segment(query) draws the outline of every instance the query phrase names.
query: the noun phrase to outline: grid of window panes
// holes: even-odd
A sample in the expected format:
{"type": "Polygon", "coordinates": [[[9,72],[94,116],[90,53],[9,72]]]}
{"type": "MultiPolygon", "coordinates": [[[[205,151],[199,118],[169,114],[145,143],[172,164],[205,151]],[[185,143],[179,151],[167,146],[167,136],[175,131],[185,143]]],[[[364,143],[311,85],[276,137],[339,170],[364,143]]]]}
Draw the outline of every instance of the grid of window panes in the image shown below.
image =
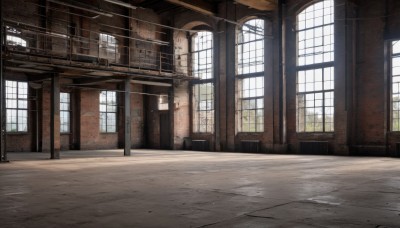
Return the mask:
{"type": "Polygon", "coordinates": [[[192,86],[193,120],[193,133],[214,133],[214,84],[212,83],[213,75],[213,33],[208,31],[200,31],[192,36],[191,44],[192,66],[192,72],[194,77],[200,79],[192,86]]]}
{"type": "Polygon", "coordinates": [[[193,35],[192,40],[192,61],[193,61],[192,65],[193,77],[201,79],[209,79],[213,78],[213,33],[206,31],[201,31],[193,35]]]}
{"type": "Polygon", "coordinates": [[[298,72],[297,83],[297,120],[298,132],[334,132],[334,67],[327,67],[327,68],[323,68],[300,71],[298,72]]]}
{"type": "Polygon", "coordinates": [[[6,84],[6,132],[28,132],[28,85],[26,82],[8,81],[7,79],[6,84]]]}
{"type": "Polygon", "coordinates": [[[99,38],[99,51],[100,51],[99,55],[101,58],[105,58],[114,62],[115,61],[117,60],[117,51],[118,53],[117,46],[117,41],[115,37],[107,34],[100,33],[99,38]]]}
{"type": "Polygon", "coordinates": [[[200,84],[193,85],[193,110],[196,110],[193,113],[194,116],[193,121],[193,131],[197,133],[210,133],[214,132],[214,87],[213,83],[204,83],[200,84]]]}
{"type": "Polygon", "coordinates": [[[20,46],[25,47],[27,46],[27,42],[23,39],[22,38],[10,35],[6,35],[7,45],[16,46],[20,46]]]}
{"type": "Polygon", "coordinates": [[[241,28],[238,34],[237,46],[238,56],[238,75],[248,74],[260,72],[264,72],[264,20],[260,19],[254,19],[246,22],[241,28]]]}
{"type": "Polygon", "coordinates": [[[392,42],[392,52],[391,65],[392,85],[392,131],[400,131],[400,40],[397,40],[392,42]]]}
{"type": "Polygon", "coordinates": [[[297,16],[297,22],[298,56],[298,65],[301,66],[334,61],[334,0],[324,0],[308,7],[297,16]]]}
{"type": "Polygon", "coordinates": [[[70,131],[70,93],[60,93],[60,132],[63,133],[69,133],[70,131]]]}
{"type": "Polygon", "coordinates": [[[334,132],[334,33],[334,0],[323,0],[309,6],[297,15],[297,64],[299,69],[297,71],[297,132],[334,132]],[[324,64],[322,67],[315,64],[324,64]]]}
{"type": "Polygon", "coordinates": [[[15,28],[10,26],[6,26],[6,31],[7,33],[6,37],[6,41],[7,45],[16,46],[27,47],[27,43],[26,40],[25,40],[20,37],[19,37],[21,33],[22,32],[15,28]]]}
{"type": "Polygon", "coordinates": [[[100,131],[105,133],[110,132],[116,132],[117,130],[116,126],[117,122],[117,99],[116,92],[110,91],[102,91],[100,94],[100,131]]]}
{"type": "Polygon", "coordinates": [[[251,77],[239,80],[239,89],[240,87],[239,96],[238,112],[239,124],[240,128],[239,129],[240,132],[264,132],[264,77],[251,77]]]}

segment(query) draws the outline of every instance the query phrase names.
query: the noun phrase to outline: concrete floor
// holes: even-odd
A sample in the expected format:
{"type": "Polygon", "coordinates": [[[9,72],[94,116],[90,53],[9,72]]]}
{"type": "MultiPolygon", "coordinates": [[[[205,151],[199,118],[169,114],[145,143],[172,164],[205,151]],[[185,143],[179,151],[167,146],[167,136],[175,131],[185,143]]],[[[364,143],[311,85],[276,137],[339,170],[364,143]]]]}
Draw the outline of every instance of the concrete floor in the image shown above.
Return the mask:
{"type": "Polygon", "coordinates": [[[230,153],[135,150],[132,157],[122,157],[122,151],[96,151],[62,152],[62,160],[47,160],[48,154],[28,153],[18,153],[10,154],[11,163],[0,165],[0,227],[181,227],[393,227],[400,227],[400,159],[391,158],[314,156],[276,155],[265,155],[230,153]]]}

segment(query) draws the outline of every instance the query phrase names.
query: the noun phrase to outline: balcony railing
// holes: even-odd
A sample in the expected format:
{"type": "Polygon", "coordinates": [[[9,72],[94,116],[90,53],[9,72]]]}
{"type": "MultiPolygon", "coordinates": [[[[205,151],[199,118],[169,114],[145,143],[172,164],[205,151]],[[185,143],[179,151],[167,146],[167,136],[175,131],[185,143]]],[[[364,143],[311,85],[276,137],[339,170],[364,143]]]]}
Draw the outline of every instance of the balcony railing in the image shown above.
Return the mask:
{"type": "Polygon", "coordinates": [[[85,31],[85,37],[77,35],[66,34],[61,32],[49,31],[37,26],[27,24],[20,22],[5,20],[7,40],[6,45],[8,52],[28,56],[37,56],[46,58],[48,62],[54,60],[64,60],[70,64],[91,63],[95,66],[108,67],[125,67],[128,73],[135,69],[140,70],[145,70],[149,72],[167,73],[171,75],[191,77],[191,73],[190,69],[191,61],[190,54],[186,53],[182,54],[173,54],[160,51],[161,45],[143,41],[134,40],[117,36],[118,43],[114,45],[108,45],[100,42],[98,38],[100,33],[87,30],[85,31]],[[19,44],[19,39],[10,40],[10,37],[16,37],[21,39],[19,44]],[[145,46],[145,48],[140,48],[140,46],[145,46]]]}

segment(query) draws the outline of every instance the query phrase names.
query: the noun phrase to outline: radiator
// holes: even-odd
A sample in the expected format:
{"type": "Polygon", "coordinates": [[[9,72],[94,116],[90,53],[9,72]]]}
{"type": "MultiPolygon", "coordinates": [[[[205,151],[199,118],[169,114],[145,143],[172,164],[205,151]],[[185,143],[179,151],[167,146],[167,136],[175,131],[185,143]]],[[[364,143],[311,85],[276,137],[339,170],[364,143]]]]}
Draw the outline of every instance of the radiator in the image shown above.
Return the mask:
{"type": "Polygon", "coordinates": [[[397,144],[396,142],[395,152],[394,156],[396,157],[400,157],[400,142],[398,142],[397,144]]]}
{"type": "Polygon", "coordinates": [[[209,142],[206,140],[192,140],[192,150],[197,151],[209,151],[209,142]]]}
{"type": "Polygon", "coordinates": [[[258,140],[241,140],[241,150],[242,152],[255,153],[259,153],[260,151],[260,141],[258,140]]]}
{"type": "Polygon", "coordinates": [[[326,141],[301,141],[303,142],[299,142],[299,152],[302,154],[316,154],[320,155],[321,154],[325,155],[329,154],[329,143],[326,141]]]}

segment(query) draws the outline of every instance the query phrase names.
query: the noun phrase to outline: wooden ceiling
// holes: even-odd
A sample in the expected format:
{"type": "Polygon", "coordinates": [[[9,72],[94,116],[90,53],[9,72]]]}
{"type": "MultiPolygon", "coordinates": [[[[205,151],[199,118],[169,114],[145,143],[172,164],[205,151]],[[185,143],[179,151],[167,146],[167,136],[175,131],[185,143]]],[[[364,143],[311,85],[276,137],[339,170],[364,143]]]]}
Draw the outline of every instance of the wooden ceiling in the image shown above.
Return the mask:
{"type": "Polygon", "coordinates": [[[252,8],[263,11],[270,11],[276,9],[277,5],[277,1],[275,0],[235,0],[235,2],[249,7],[252,8]]]}
{"type": "MultiPolygon", "coordinates": [[[[216,10],[219,3],[224,1],[222,0],[144,0],[132,0],[137,4],[144,6],[147,4],[147,6],[151,5],[153,6],[162,5],[161,9],[162,8],[167,8],[166,3],[180,7],[183,7],[203,14],[210,15],[215,15],[216,10]]],[[[262,11],[271,11],[277,8],[277,0],[229,0],[229,1],[262,11]]]]}

